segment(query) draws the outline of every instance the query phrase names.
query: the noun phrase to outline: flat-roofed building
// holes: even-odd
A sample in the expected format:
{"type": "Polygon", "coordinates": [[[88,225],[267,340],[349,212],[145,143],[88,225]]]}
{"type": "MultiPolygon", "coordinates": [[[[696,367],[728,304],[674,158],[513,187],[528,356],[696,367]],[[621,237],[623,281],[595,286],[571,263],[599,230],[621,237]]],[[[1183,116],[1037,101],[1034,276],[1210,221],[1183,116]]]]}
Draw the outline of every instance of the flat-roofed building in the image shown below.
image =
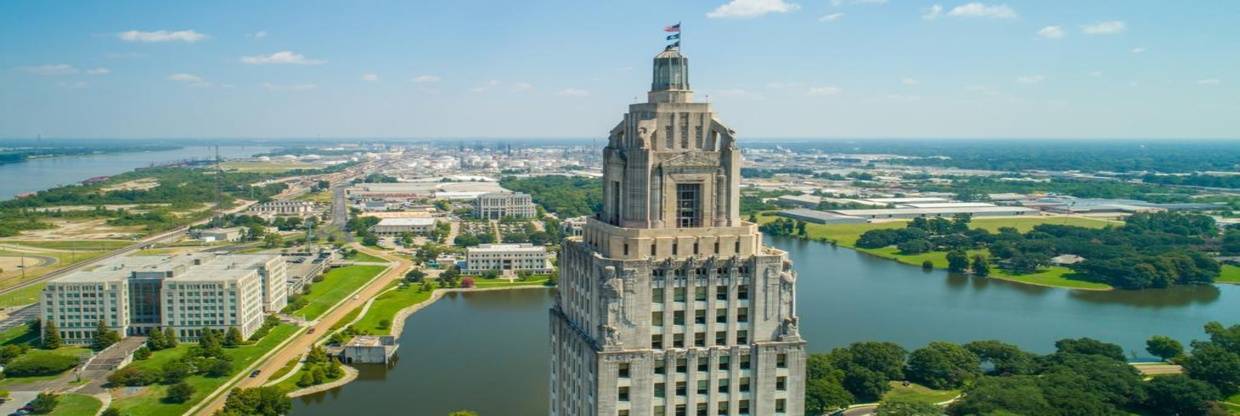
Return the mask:
{"type": "Polygon", "coordinates": [[[397,237],[403,234],[408,233],[418,235],[425,235],[430,233],[435,227],[436,220],[433,218],[422,217],[420,218],[385,218],[371,228],[372,233],[381,237],[397,237]]]}
{"type": "Polygon", "coordinates": [[[839,224],[862,223],[868,222],[866,218],[838,214],[831,212],[799,208],[780,211],[778,215],[802,221],[820,224],[839,224]]]}
{"type": "Polygon", "coordinates": [[[861,217],[868,219],[897,219],[923,217],[951,217],[957,214],[969,214],[973,216],[1013,216],[1036,215],[1040,211],[1023,207],[997,206],[987,206],[983,207],[935,208],[901,208],[879,209],[833,210],[829,212],[847,216],[861,217]]]}
{"type": "Polygon", "coordinates": [[[467,274],[479,274],[494,270],[501,273],[526,271],[533,273],[546,273],[552,271],[552,266],[548,260],[548,254],[545,247],[524,243],[520,244],[485,244],[468,248],[466,254],[466,268],[462,271],[467,274]]]}
{"type": "Polygon", "coordinates": [[[475,201],[475,214],[478,218],[487,219],[500,219],[508,217],[521,218],[532,218],[537,214],[530,195],[522,193],[514,193],[500,192],[479,195],[475,201]]]}
{"type": "Polygon", "coordinates": [[[197,239],[208,242],[222,241],[225,242],[236,242],[241,240],[244,236],[244,230],[240,227],[231,227],[227,228],[214,228],[194,230],[190,232],[191,236],[197,239]]]}
{"type": "Polygon", "coordinates": [[[247,211],[252,214],[268,217],[275,216],[294,216],[303,217],[315,214],[318,208],[316,203],[309,201],[285,200],[271,201],[252,205],[247,211]]]}
{"type": "Polygon", "coordinates": [[[286,265],[279,255],[215,255],[206,252],[174,256],[131,256],[112,259],[49,281],[41,295],[41,320],[55,324],[67,344],[89,344],[94,336],[97,323],[101,320],[111,329],[123,335],[144,335],[158,328],[173,328],[184,340],[195,340],[203,327],[225,330],[235,326],[247,338],[261,326],[264,312],[273,314],[287,304],[286,265]]]}

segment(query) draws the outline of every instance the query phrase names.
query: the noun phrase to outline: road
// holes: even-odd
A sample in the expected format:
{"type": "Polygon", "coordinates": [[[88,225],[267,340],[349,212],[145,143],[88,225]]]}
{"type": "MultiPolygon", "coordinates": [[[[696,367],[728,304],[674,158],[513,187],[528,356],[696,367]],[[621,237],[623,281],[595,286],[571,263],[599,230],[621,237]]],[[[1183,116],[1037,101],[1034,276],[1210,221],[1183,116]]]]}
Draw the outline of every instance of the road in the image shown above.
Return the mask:
{"type": "MultiPolygon", "coordinates": [[[[317,340],[330,332],[331,327],[346,316],[352,310],[362,306],[371,298],[378,295],[392,282],[401,278],[413,266],[408,259],[389,256],[384,252],[355,244],[353,247],[364,253],[384,258],[394,262],[395,266],[379,277],[373,280],[354,296],[349,298],[312,323],[315,334],[303,333],[270,356],[250,369],[244,371],[248,373],[256,369],[261,370],[257,377],[246,377],[228,388],[250,388],[262,386],[269,380],[270,376],[289,362],[308,352],[317,340]]],[[[227,397],[227,392],[217,396],[209,403],[200,408],[195,414],[204,416],[211,415],[223,407],[227,397]]]]}
{"type": "Polygon", "coordinates": [[[353,237],[351,233],[346,230],[346,226],[349,216],[348,208],[344,192],[346,185],[343,183],[332,188],[333,195],[331,211],[332,213],[331,223],[336,229],[341,230],[347,243],[353,241],[353,237]]]}

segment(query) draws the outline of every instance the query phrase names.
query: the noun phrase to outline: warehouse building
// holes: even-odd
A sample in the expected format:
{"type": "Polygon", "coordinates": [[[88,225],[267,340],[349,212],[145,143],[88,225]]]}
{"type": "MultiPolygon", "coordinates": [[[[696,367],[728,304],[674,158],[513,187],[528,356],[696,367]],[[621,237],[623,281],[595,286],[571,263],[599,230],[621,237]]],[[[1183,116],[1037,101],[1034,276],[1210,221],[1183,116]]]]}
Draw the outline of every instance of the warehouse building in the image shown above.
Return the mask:
{"type": "Polygon", "coordinates": [[[866,218],[855,216],[843,215],[832,212],[799,208],[780,211],[778,215],[789,218],[806,222],[821,224],[841,224],[864,223],[868,222],[866,218]]]}
{"type": "Polygon", "coordinates": [[[958,214],[968,214],[975,217],[992,216],[1014,216],[1037,215],[1039,211],[1023,207],[986,206],[984,207],[960,207],[938,208],[900,208],[878,209],[838,210],[828,211],[839,215],[852,216],[868,219],[892,219],[926,217],[951,217],[958,214]]]}

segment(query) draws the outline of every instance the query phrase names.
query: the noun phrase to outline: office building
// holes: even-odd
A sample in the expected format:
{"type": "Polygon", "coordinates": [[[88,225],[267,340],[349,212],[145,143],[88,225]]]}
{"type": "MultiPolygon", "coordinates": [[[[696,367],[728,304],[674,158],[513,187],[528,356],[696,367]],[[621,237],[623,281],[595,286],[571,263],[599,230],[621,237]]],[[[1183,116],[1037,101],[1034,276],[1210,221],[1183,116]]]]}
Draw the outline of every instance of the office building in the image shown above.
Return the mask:
{"type": "Polygon", "coordinates": [[[466,252],[466,266],[462,273],[471,274],[480,274],[490,271],[496,271],[502,274],[509,274],[523,271],[533,273],[548,273],[553,269],[548,259],[548,254],[545,247],[523,243],[521,244],[485,244],[468,248],[466,252]]]}
{"type": "Polygon", "coordinates": [[[475,214],[478,218],[487,219],[501,219],[506,217],[523,218],[533,218],[536,214],[536,210],[530,195],[522,193],[498,192],[479,195],[475,201],[475,214]]]}

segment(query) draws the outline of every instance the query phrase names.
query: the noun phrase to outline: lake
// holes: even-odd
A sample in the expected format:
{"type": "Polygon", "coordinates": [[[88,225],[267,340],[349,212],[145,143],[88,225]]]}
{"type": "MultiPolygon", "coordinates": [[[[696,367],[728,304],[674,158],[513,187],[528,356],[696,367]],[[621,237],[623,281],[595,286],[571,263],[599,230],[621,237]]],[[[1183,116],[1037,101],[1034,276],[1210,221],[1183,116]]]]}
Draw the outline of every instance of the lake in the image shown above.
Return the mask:
{"type": "MultiPolygon", "coordinates": [[[[935,340],[962,342],[980,339],[1000,339],[1034,352],[1052,352],[1055,339],[1088,336],[1119,344],[1138,358],[1145,358],[1144,341],[1151,335],[1168,335],[1184,341],[1204,337],[1200,327],[1213,319],[1232,325],[1240,315],[1240,286],[1228,285],[1137,291],[1089,292],[1031,286],[984,278],[950,275],[943,271],[928,271],[825,244],[787,238],[767,237],[768,244],[789,252],[798,273],[798,309],[802,333],[812,351],[820,352],[861,340],[894,341],[912,350],[935,340]]],[[[395,365],[362,367],[360,380],[335,390],[294,400],[294,416],[339,415],[363,409],[369,413],[444,415],[458,409],[472,409],[484,416],[546,414],[549,343],[548,309],[553,301],[550,290],[522,290],[518,291],[451,294],[409,318],[400,339],[399,360],[395,365]]]]}
{"type": "MultiPolygon", "coordinates": [[[[189,159],[215,159],[214,147],[208,146],[187,146],[180,149],[159,151],[144,151],[32,159],[16,163],[0,164],[0,178],[20,178],[20,180],[8,180],[0,181],[0,200],[10,199],[19,194],[44,190],[63,185],[73,184],[92,177],[114,175],[130,171],[134,169],[189,159]]],[[[272,147],[256,146],[220,146],[220,156],[224,158],[248,157],[252,155],[269,151],[272,147]]]]}

